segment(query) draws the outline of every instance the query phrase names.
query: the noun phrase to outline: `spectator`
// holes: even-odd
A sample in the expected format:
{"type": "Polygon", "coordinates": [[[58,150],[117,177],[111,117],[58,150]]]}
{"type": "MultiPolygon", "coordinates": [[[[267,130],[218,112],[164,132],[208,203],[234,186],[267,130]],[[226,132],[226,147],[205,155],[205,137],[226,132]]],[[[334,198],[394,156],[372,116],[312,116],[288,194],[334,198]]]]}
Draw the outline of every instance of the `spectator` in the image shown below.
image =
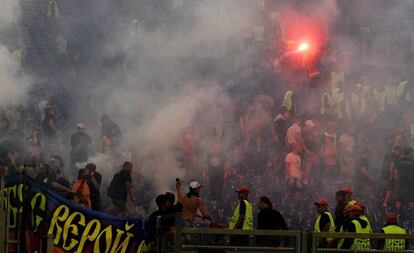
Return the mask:
{"type": "Polygon", "coordinates": [[[26,149],[28,152],[28,159],[30,163],[35,163],[39,162],[43,160],[43,150],[42,141],[40,133],[40,129],[36,127],[35,126],[32,130],[31,135],[26,140],[26,149]]]}
{"type": "Polygon", "coordinates": [[[400,163],[401,149],[399,146],[394,146],[394,147],[391,153],[387,154],[384,158],[382,171],[381,173],[382,177],[385,182],[385,195],[383,203],[383,207],[387,207],[392,195],[395,191],[396,175],[396,166],[400,163]]]}
{"type": "Polygon", "coordinates": [[[362,192],[368,192],[366,190],[367,188],[371,188],[373,187],[376,180],[371,174],[371,169],[369,165],[369,153],[368,149],[364,149],[362,152],[357,169],[356,174],[355,182],[357,189],[361,189],[361,193],[362,192]],[[365,190],[363,191],[362,190],[363,188],[365,190]]]}
{"type": "Polygon", "coordinates": [[[111,156],[115,156],[117,153],[116,154],[116,149],[119,140],[116,137],[116,130],[115,128],[111,128],[107,133],[106,135],[102,137],[101,142],[101,153],[111,156]]]}
{"type": "Polygon", "coordinates": [[[84,169],[80,169],[79,172],[78,177],[76,181],[71,190],[74,195],[73,201],[77,204],[88,208],[92,208],[92,202],[91,204],[90,196],[91,196],[89,187],[86,181],[88,176],[90,176],[88,170],[84,169]]]}
{"type": "Polygon", "coordinates": [[[290,112],[284,106],[280,112],[273,121],[272,132],[272,138],[274,146],[274,151],[273,153],[274,159],[273,161],[276,172],[276,182],[278,182],[285,177],[284,162],[284,158],[287,152],[285,143],[286,135],[288,128],[288,121],[290,117],[290,112]]]}
{"type": "Polygon", "coordinates": [[[199,164],[199,156],[197,148],[196,142],[192,133],[188,130],[184,130],[181,137],[179,145],[179,151],[180,153],[179,162],[181,166],[185,171],[185,178],[191,180],[194,178],[197,178],[197,171],[199,164]]]}
{"type": "Polygon", "coordinates": [[[336,192],[335,196],[337,204],[335,208],[335,221],[334,219],[335,225],[335,231],[338,233],[345,220],[345,216],[344,211],[345,207],[347,204],[345,197],[345,192],[341,190],[340,190],[336,192]]]}
{"type": "Polygon", "coordinates": [[[294,121],[292,125],[288,128],[286,135],[285,143],[288,148],[288,150],[293,150],[297,144],[300,144],[301,142],[302,137],[301,136],[301,121],[302,123],[301,117],[297,116],[296,116],[294,121]]]}
{"type": "Polygon", "coordinates": [[[98,172],[96,170],[96,165],[92,163],[90,163],[85,166],[85,169],[88,171],[87,184],[89,186],[90,192],[90,197],[92,208],[93,210],[97,211],[101,211],[101,210],[100,187],[102,182],[102,175],[98,172]]]}
{"type": "MultiPolygon", "coordinates": [[[[262,196],[257,204],[259,211],[257,218],[257,229],[268,230],[288,230],[288,227],[281,213],[274,209],[272,204],[268,197],[262,196]]],[[[279,238],[268,236],[269,237],[263,236],[259,236],[261,237],[257,237],[256,242],[258,246],[277,247],[281,244],[279,238]]]]}
{"type": "Polygon", "coordinates": [[[68,197],[68,196],[71,191],[70,185],[69,181],[65,179],[63,173],[62,174],[62,169],[64,166],[63,161],[61,157],[52,157],[49,161],[49,168],[38,174],[36,178],[38,181],[47,183],[48,186],[53,190],[64,197],[68,197]]]}
{"type": "Polygon", "coordinates": [[[397,173],[398,177],[398,189],[399,187],[398,193],[399,201],[405,206],[414,207],[414,194],[411,188],[414,183],[414,169],[413,148],[411,147],[407,147],[403,149],[403,155],[399,163],[396,168],[397,173]]]}
{"type": "Polygon", "coordinates": [[[128,213],[127,206],[127,201],[134,202],[133,195],[132,197],[131,191],[132,185],[131,174],[133,167],[132,163],[127,161],[123,163],[121,171],[115,174],[107,190],[107,194],[111,200],[111,204],[106,210],[106,212],[120,216],[124,216],[128,213]]]}
{"type": "Polygon", "coordinates": [[[169,202],[169,198],[164,194],[161,194],[156,197],[155,201],[158,208],[158,210],[152,213],[149,217],[149,219],[150,221],[155,220],[156,217],[166,215],[168,212],[168,208],[170,204],[171,203],[166,203],[169,202]]]}
{"type": "Polygon", "coordinates": [[[179,202],[175,203],[175,197],[174,193],[170,192],[166,192],[165,195],[168,199],[171,204],[169,207],[168,211],[169,213],[182,212],[183,206],[182,207],[182,203],[179,202]]]}
{"type": "Polygon", "coordinates": [[[107,114],[103,114],[100,121],[101,121],[101,132],[100,137],[103,138],[104,136],[113,135],[114,137],[117,141],[117,143],[121,143],[122,135],[122,133],[118,125],[112,120],[111,120],[107,114]]]}
{"type": "Polygon", "coordinates": [[[221,142],[217,139],[213,141],[211,152],[207,156],[207,169],[209,184],[210,184],[211,198],[216,201],[221,202],[221,198],[223,190],[224,181],[228,176],[229,164],[225,155],[221,150],[221,142]]]}
{"type": "Polygon", "coordinates": [[[347,132],[340,136],[339,141],[339,146],[338,150],[339,158],[339,165],[341,178],[349,182],[352,178],[353,168],[355,168],[355,161],[354,157],[355,145],[356,145],[354,136],[355,134],[355,127],[351,126],[347,132]]]}
{"type": "Polygon", "coordinates": [[[272,137],[274,142],[276,146],[277,151],[281,152],[285,150],[285,140],[288,128],[288,121],[290,117],[290,111],[283,107],[281,110],[281,112],[277,115],[273,121],[272,133],[272,137]]]}
{"type": "Polygon", "coordinates": [[[210,221],[212,220],[208,213],[200,196],[201,185],[198,182],[194,181],[189,184],[189,192],[184,197],[181,191],[181,184],[179,180],[176,183],[176,187],[178,200],[183,206],[182,216],[186,226],[193,227],[195,224],[195,218],[198,216],[196,211],[200,211],[202,219],[206,219],[210,221]]]}
{"type": "Polygon", "coordinates": [[[317,141],[318,139],[316,135],[315,130],[316,124],[311,120],[306,120],[302,133],[303,143],[303,147],[305,152],[306,162],[304,169],[304,184],[308,184],[313,185],[313,178],[317,176],[315,175],[320,164],[319,150],[318,147],[319,145],[317,141]]]}
{"type": "Polygon", "coordinates": [[[323,179],[324,185],[328,185],[332,184],[338,174],[337,169],[336,159],[337,157],[337,150],[332,137],[330,136],[329,136],[324,139],[325,141],[323,148],[323,153],[322,151],[321,156],[323,163],[323,179]]]}
{"type": "Polygon", "coordinates": [[[71,136],[71,144],[70,161],[72,170],[74,168],[76,163],[80,163],[85,162],[88,160],[89,154],[89,148],[92,143],[92,140],[90,136],[86,132],[86,128],[84,124],[85,123],[78,123],[77,128],[77,132],[71,136]]]}
{"type": "Polygon", "coordinates": [[[43,133],[44,138],[46,143],[49,144],[56,144],[58,137],[59,134],[56,123],[56,107],[50,104],[46,106],[45,111],[45,115],[42,123],[43,133]]]}
{"type": "Polygon", "coordinates": [[[299,154],[302,150],[302,146],[298,143],[290,153],[288,153],[285,159],[285,165],[287,177],[285,197],[285,201],[289,199],[293,196],[296,204],[299,203],[300,197],[300,192],[302,188],[302,184],[301,179],[302,181],[301,158],[299,154]]]}
{"type": "Polygon", "coordinates": [[[323,133],[323,143],[326,143],[325,138],[332,138],[333,142],[334,145],[337,146],[337,136],[336,132],[337,124],[335,122],[331,121],[327,123],[327,128],[323,133]]]}

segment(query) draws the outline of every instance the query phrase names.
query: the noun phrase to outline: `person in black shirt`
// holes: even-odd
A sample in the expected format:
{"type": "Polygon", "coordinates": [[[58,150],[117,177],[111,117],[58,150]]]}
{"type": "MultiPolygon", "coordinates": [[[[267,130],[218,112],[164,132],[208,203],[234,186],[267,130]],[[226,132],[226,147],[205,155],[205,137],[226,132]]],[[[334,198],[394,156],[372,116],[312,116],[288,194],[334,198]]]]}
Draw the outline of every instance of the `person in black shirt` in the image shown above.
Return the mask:
{"type": "Polygon", "coordinates": [[[101,121],[101,138],[112,134],[111,132],[113,131],[114,136],[118,141],[119,144],[121,142],[122,134],[122,133],[118,125],[112,120],[111,120],[107,114],[103,114],[100,121],[101,121]]]}
{"type": "Polygon", "coordinates": [[[155,211],[148,217],[149,223],[149,241],[154,241],[157,230],[158,229],[160,230],[157,232],[164,232],[164,234],[167,230],[163,221],[165,221],[163,217],[164,216],[168,214],[167,206],[168,206],[167,202],[169,201],[168,197],[164,194],[161,194],[156,197],[155,201],[158,208],[159,209],[155,211]],[[161,219],[159,224],[160,228],[157,228],[157,219],[161,219]]]}
{"type": "Polygon", "coordinates": [[[89,146],[92,144],[92,140],[90,136],[85,132],[86,128],[84,124],[80,122],[77,126],[77,132],[71,136],[71,145],[70,160],[71,166],[73,169],[76,163],[86,162],[88,159],[89,146]]]}
{"type": "Polygon", "coordinates": [[[335,210],[335,221],[334,219],[335,225],[335,231],[338,232],[339,232],[340,229],[345,220],[345,218],[344,209],[347,204],[345,197],[345,192],[341,190],[340,190],[338,191],[337,191],[335,196],[337,204],[335,210]]]}
{"type": "Polygon", "coordinates": [[[382,178],[385,183],[385,196],[383,204],[384,207],[387,207],[392,195],[395,190],[395,173],[395,169],[398,164],[399,164],[401,152],[401,147],[397,146],[395,146],[392,151],[392,152],[387,154],[384,158],[382,171],[381,172],[382,178]]]}
{"type": "Polygon", "coordinates": [[[399,163],[396,167],[396,171],[398,176],[398,185],[397,183],[398,188],[397,197],[403,205],[409,205],[410,203],[414,203],[414,193],[411,188],[414,183],[414,169],[413,148],[411,147],[407,147],[403,149],[403,155],[399,163]]]}
{"type": "Polygon", "coordinates": [[[100,189],[100,187],[102,180],[102,175],[98,172],[96,170],[96,165],[92,163],[90,163],[85,166],[85,169],[89,171],[90,176],[87,179],[87,183],[89,187],[90,191],[90,198],[92,206],[92,209],[96,211],[101,211],[100,189]]]}
{"type": "MultiPolygon", "coordinates": [[[[268,197],[262,196],[259,201],[257,205],[259,210],[260,210],[257,216],[258,221],[257,225],[257,229],[270,230],[288,230],[288,227],[281,213],[274,209],[272,204],[268,197]]],[[[269,246],[276,247],[280,245],[280,239],[270,236],[258,236],[256,242],[258,246],[269,246]]]]}
{"type": "Polygon", "coordinates": [[[123,216],[127,214],[127,203],[128,197],[131,202],[134,202],[131,192],[132,184],[131,174],[133,166],[131,162],[124,162],[123,167],[122,165],[122,170],[115,174],[107,190],[107,194],[111,199],[112,204],[105,210],[108,213],[115,214],[119,216],[123,216]]]}
{"type": "Polygon", "coordinates": [[[372,176],[370,172],[369,161],[369,150],[365,148],[362,152],[355,176],[356,176],[356,181],[357,189],[360,189],[362,193],[363,192],[370,192],[366,189],[368,188],[369,189],[373,186],[376,181],[376,179],[372,176]]]}

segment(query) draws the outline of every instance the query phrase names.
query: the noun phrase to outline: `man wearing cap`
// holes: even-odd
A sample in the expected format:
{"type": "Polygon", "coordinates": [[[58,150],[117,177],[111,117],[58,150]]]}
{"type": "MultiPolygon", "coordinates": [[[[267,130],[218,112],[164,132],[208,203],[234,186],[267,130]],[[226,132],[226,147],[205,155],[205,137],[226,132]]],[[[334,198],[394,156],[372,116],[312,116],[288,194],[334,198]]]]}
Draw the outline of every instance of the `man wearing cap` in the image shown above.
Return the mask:
{"type": "Polygon", "coordinates": [[[253,213],[252,206],[248,200],[247,199],[249,193],[249,189],[246,187],[242,186],[236,191],[238,195],[238,198],[240,201],[237,206],[235,210],[231,221],[229,225],[230,230],[231,229],[238,229],[249,230],[253,229],[253,213]]]}
{"type": "Polygon", "coordinates": [[[357,201],[352,199],[352,194],[353,194],[352,190],[349,187],[345,187],[342,191],[344,192],[345,196],[345,202],[350,205],[354,205],[357,201]]]}
{"type": "MultiPolygon", "coordinates": [[[[377,249],[383,249],[386,251],[404,251],[406,248],[406,243],[407,243],[405,239],[379,239],[378,242],[377,249]]],[[[394,213],[389,213],[386,218],[386,222],[385,226],[381,229],[380,233],[391,234],[406,234],[406,230],[397,225],[397,215],[394,213]]]]}
{"type": "MultiPolygon", "coordinates": [[[[232,218],[229,224],[229,229],[234,229],[253,230],[253,210],[251,205],[247,198],[249,193],[249,189],[243,185],[237,190],[238,198],[241,201],[237,205],[232,218]]],[[[230,244],[236,246],[236,245],[240,246],[244,246],[249,244],[249,237],[245,235],[235,235],[230,237],[230,244]]]]}
{"type": "MultiPolygon", "coordinates": [[[[332,215],[328,210],[328,203],[326,200],[322,199],[317,202],[315,202],[315,204],[317,208],[318,217],[315,223],[314,230],[314,232],[331,232],[331,233],[335,232],[335,227],[334,220],[332,215]]],[[[322,247],[323,248],[327,247],[329,242],[333,240],[326,239],[328,240],[326,240],[325,239],[320,242],[318,247],[322,247]]]]}
{"type": "MultiPolygon", "coordinates": [[[[355,204],[349,207],[349,211],[350,221],[346,223],[345,232],[358,233],[371,233],[370,229],[367,222],[360,217],[363,213],[363,208],[359,205],[355,204]]],[[[340,249],[362,250],[366,250],[370,249],[370,239],[360,238],[348,238],[343,240],[343,244],[340,242],[340,249]]]]}
{"type": "Polygon", "coordinates": [[[194,222],[197,215],[197,211],[199,210],[202,216],[201,217],[202,219],[206,219],[211,221],[211,218],[208,213],[200,196],[201,185],[198,182],[194,181],[189,184],[189,192],[184,197],[181,191],[181,184],[179,180],[176,182],[176,186],[178,202],[182,203],[183,207],[182,214],[183,219],[187,226],[194,227],[194,222]]]}
{"type": "Polygon", "coordinates": [[[92,140],[90,136],[86,132],[86,128],[84,124],[85,123],[78,123],[77,128],[77,132],[71,136],[71,141],[70,162],[71,168],[74,168],[76,163],[86,162],[88,159],[89,146],[92,144],[92,140]]]}

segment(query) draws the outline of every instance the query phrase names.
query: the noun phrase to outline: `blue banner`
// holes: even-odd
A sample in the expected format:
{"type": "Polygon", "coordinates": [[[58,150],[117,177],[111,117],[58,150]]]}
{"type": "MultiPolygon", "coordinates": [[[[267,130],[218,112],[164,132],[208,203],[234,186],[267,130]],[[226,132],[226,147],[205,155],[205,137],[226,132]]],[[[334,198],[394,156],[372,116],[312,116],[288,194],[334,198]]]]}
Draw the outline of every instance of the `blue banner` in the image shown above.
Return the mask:
{"type": "Polygon", "coordinates": [[[6,200],[7,228],[11,237],[17,236],[16,230],[24,231],[24,252],[35,252],[39,250],[43,239],[48,235],[53,238],[54,252],[74,252],[78,253],[85,252],[132,252],[136,253],[141,252],[150,252],[151,245],[145,241],[148,237],[147,231],[147,222],[141,219],[126,217],[119,217],[91,210],[77,205],[61,196],[49,189],[44,185],[28,177],[25,181],[22,175],[6,177],[6,183],[5,194],[6,200]],[[22,223],[19,219],[19,213],[24,213],[22,223]]]}

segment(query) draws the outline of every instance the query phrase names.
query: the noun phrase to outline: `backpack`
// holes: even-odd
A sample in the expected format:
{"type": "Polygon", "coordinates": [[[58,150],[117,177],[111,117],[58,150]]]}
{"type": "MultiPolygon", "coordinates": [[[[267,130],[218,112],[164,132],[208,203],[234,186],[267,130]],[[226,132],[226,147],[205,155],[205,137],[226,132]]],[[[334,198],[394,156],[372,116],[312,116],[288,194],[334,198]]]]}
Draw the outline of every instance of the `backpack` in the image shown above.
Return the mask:
{"type": "Polygon", "coordinates": [[[122,198],[122,185],[120,173],[116,173],[113,178],[108,188],[107,189],[107,196],[111,198],[122,198]]]}

